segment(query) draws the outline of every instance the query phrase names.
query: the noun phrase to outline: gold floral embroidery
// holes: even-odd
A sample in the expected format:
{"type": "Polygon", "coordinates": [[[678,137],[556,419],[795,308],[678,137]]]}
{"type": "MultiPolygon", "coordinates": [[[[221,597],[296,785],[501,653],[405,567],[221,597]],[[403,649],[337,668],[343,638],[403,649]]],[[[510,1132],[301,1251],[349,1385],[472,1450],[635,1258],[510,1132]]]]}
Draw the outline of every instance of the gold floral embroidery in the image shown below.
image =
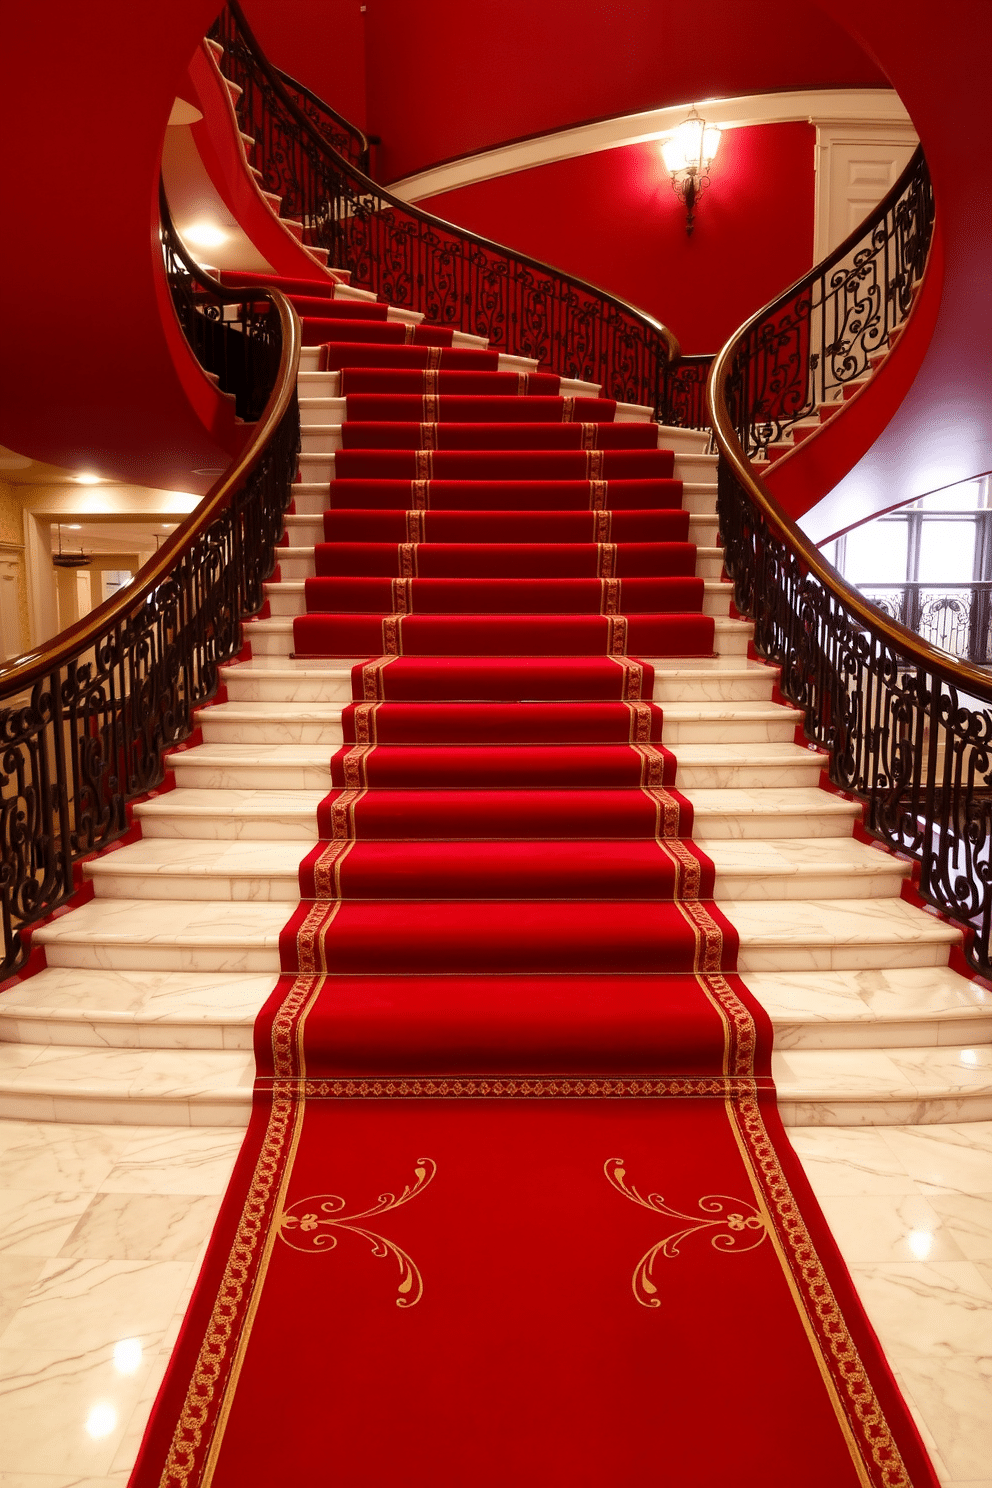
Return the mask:
{"type": "Polygon", "coordinates": [[[660,1257],[673,1258],[678,1257],[680,1244],[691,1235],[708,1232],[712,1248],[721,1253],[742,1253],[756,1248],[766,1238],[767,1228],[763,1216],[752,1203],[723,1195],[706,1195],[697,1201],[699,1216],[688,1215],[668,1204],[659,1193],[643,1196],[635,1186],[628,1182],[623,1158],[613,1158],[604,1163],[604,1173],[611,1185],[633,1203],[676,1222],[674,1228],[645,1252],[634,1268],[631,1285],[636,1300],[645,1307],[658,1308],[662,1306],[653,1276],[655,1263],[660,1257]]]}
{"type": "Polygon", "coordinates": [[[368,1240],[375,1258],[394,1258],[400,1274],[395,1305],[401,1308],[410,1308],[417,1305],[423,1296],[424,1286],[422,1275],[411,1257],[398,1244],[361,1223],[376,1216],[399,1208],[424,1192],[436,1174],[436,1164],[430,1158],[420,1158],[414,1170],[414,1180],[397,1193],[382,1192],[374,1204],[355,1214],[345,1214],[346,1199],[334,1194],[319,1194],[299,1200],[285,1208],[276,1220],[277,1235],[288,1246],[297,1251],[314,1254],[334,1250],[338,1243],[338,1232],[345,1231],[368,1240]]]}

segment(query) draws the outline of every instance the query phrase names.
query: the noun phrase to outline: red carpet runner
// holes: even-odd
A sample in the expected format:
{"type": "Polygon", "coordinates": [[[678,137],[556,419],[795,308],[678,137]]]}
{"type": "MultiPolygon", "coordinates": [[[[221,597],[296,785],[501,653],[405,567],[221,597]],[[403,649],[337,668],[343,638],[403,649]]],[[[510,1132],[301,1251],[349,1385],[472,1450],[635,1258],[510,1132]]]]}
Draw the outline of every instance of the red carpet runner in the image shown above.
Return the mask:
{"type": "Polygon", "coordinates": [[[416,362],[444,334],[396,326],[362,308],[352,319],[309,321],[306,335],[343,374],[348,413],[305,614],[294,623],[298,656],[359,657],[316,847],[300,867],[302,902],[282,935],[283,977],[255,1029],[259,1075],[251,1127],[132,1483],[186,1488],[325,1483],[360,1488],[631,1488],[640,1483],[686,1488],[907,1488],[936,1481],[775,1111],[768,1021],[735,974],[737,934],[712,903],[713,865],[691,840],[692,809],[680,794],[646,657],[712,654],[713,641],[671,454],[657,450],[655,425],[614,422],[611,401],[560,397],[557,377],[498,373],[493,354],[456,351],[416,362]]]}

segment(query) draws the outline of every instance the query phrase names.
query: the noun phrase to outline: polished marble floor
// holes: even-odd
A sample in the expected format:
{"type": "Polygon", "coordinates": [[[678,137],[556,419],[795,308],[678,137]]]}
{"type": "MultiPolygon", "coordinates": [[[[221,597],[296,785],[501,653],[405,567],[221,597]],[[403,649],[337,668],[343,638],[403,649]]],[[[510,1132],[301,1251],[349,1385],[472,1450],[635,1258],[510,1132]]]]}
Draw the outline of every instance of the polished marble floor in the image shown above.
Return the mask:
{"type": "MultiPolygon", "coordinates": [[[[124,1488],[242,1136],[235,1130],[54,1124],[9,1120],[0,1123],[0,1488],[124,1488]]],[[[954,1125],[858,1128],[798,1127],[790,1132],[934,1459],[943,1488],[992,1488],[992,1121],[954,1125]]]]}

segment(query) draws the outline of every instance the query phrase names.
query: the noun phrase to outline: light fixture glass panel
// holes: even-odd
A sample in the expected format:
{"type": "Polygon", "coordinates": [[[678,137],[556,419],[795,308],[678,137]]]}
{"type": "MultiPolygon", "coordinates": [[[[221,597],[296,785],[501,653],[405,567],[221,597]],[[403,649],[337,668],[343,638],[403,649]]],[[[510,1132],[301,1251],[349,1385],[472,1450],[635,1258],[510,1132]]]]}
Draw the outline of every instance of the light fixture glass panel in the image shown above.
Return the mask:
{"type": "Polygon", "coordinates": [[[907,574],[907,525],[904,520],[894,521],[870,522],[847,533],[845,577],[854,584],[864,584],[905,581],[907,574]]]}
{"type": "Polygon", "coordinates": [[[686,163],[682,143],[677,134],[663,142],[661,148],[662,157],[666,167],[673,175],[685,169],[686,163]]]}
{"type": "Polygon", "coordinates": [[[929,583],[968,582],[973,578],[975,526],[971,520],[923,520],[921,530],[919,567],[919,580],[929,583]]]}
{"type": "Polygon", "coordinates": [[[699,165],[701,160],[704,130],[703,121],[698,118],[687,118],[678,128],[676,132],[687,166],[699,165]]]}
{"type": "Polygon", "coordinates": [[[722,131],[717,126],[706,126],[703,132],[702,151],[704,168],[709,166],[716,154],[719,146],[722,131]]]}

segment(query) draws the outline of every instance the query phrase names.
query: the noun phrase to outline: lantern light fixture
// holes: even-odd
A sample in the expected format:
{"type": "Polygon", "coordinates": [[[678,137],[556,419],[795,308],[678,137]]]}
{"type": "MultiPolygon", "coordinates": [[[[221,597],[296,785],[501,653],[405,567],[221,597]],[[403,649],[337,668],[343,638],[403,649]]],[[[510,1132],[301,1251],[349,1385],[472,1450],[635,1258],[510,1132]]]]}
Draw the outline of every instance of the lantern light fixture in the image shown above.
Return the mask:
{"type": "Polygon", "coordinates": [[[721,136],[720,127],[706,124],[693,105],[688,116],[662,144],[661,152],[664,163],[670,173],[673,190],[686,209],[686,234],[692,235],[694,224],[695,206],[705,186],[709,184],[709,169],[717,153],[721,136]]]}

